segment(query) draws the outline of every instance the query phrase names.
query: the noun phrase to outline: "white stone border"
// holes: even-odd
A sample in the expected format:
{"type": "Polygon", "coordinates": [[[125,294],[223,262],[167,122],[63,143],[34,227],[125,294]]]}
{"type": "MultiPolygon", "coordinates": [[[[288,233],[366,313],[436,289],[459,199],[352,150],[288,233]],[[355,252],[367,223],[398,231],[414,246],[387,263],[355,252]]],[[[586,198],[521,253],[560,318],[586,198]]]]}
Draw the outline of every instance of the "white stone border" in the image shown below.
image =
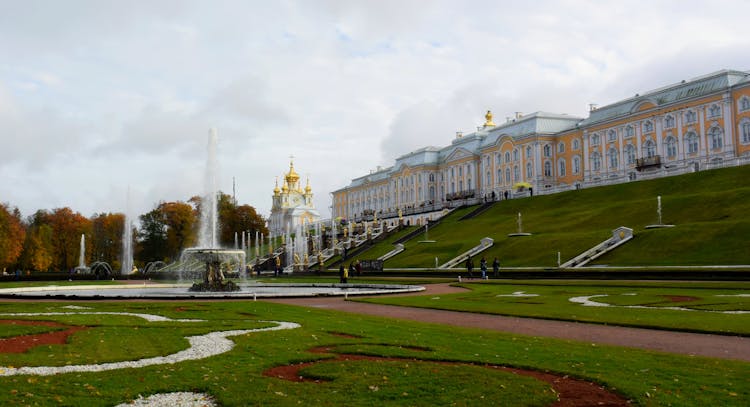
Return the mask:
{"type": "Polygon", "coordinates": [[[146,406],[151,407],[172,407],[176,406],[183,407],[212,407],[216,405],[212,397],[204,393],[184,392],[173,392],[169,393],[160,393],[145,397],[140,396],[136,399],[130,402],[120,404],[114,407],[146,406]]]}
{"type": "MultiPolygon", "coordinates": [[[[202,335],[187,337],[190,347],[186,349],[170,355],[148,358],[132,361],[114,362],[99,364],[56,366],[14,367],[0,367],[0,376],[27,375],[36,375],[43,376],[77,372],[99,372],[127,368],[138,368],[148,366],[166,364],[172,364],[185,361],[202,359],[230,351],[236,345],[227,337],[252,333],[299,328],[299,324],[291,322],[275,321],[257,321],[274,323],[278,326],[243,330],[217,331],[202,335]]],[[[123,315],[139,317],[152,322],[170,321],[181,322],[196,322],[202,320],[175,320],[162,316],[150,314],[107,312],[49,312],[47,313],[5,313],[0,315],[11,316],[45,316],[74,315],[123,315]]]]}

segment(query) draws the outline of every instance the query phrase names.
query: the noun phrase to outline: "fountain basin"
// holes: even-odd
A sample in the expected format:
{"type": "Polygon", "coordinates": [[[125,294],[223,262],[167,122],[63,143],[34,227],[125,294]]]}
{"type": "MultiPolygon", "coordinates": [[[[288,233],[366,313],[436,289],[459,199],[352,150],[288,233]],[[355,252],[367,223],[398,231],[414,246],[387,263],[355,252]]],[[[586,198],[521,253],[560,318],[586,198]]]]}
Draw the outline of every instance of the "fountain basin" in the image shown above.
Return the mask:
{"type": "Polygon", "coordinates": [[[191,284],[147,284],[142,285],[111,285],[91,287],[91,285],[69,286],[24,287],[0,289],[0,298],[26,299],[103,300],[159,299],[166,300],[234,299],[246,299],[292,297],[371,295],[403,293],[424,291],[425,287],[412,285],[364,284],[299,283],[281,284],[270,284],[254,283],[240,284],[240,290],[228,292],[193,292],[187,291],[191,284]]]}

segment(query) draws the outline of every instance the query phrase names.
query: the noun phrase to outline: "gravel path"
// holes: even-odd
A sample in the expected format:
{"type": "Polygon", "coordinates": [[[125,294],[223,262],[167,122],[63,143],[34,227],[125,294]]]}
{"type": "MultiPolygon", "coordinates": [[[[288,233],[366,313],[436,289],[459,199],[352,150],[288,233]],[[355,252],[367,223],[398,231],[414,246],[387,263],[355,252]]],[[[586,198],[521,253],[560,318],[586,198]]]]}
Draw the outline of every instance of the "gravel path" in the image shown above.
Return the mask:
{"type": "MultiPolygon", "coordinates": [[[[528,335],[581,341],[591,343],[623,346],[681,354],[750,361],[750,338],[744,337],[692,333],[580,323],[471,313],[374,304],[346,301],[340,297],[269,299],[267,301],[279,303],[337,310],[347,312],[401,319],[499,331],[528,335]]],[[[444,284],[425,285],[427,290],[419,293],[402,295],[435,295],[460,292],[464,289],[444,284]]]]}

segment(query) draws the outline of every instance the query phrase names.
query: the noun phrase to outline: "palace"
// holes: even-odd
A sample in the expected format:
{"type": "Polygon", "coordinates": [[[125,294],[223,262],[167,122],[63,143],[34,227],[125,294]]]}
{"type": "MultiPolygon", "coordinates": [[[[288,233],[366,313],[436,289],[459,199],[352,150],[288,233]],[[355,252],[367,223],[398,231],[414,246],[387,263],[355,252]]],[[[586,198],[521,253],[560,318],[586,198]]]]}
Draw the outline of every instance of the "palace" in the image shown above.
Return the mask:
{"type": "Polygon", "coordinates": [[[298,225],[309,224],[320,220],[320,216],[313,203],[313,196],[308,177],[306,187],[302,190],[299,176],[294,169],[293,162],[290,161],[290,168],[288,173],[284,175],[284,181],[281,189],[278,187],[278,178],[273,193],[271,214],[268,220],[268,227],[272,236],[279,236],[283,233],[293,232],[298,225]]]}
{"type": "Polygon", "coordinates": [[[750,164],[750,72],[723,70],[711,74],[667,86],[605,106],[591,109],[587,118],[541,112],[517,116],[500,125],[493,123],[491,111],[485,115],[485,123],[471,134],[458,133],[450,145],[443,147],[425,147],[397,158],[394,165],[354,179],[349,185],[333,192],[332,216],[355,220],[378,218],[387,219],[403,214],[416,223],[436,218],[446,208],[489,200],[517,198],[601,185],[662,177],[713,168],[750,164]]]}

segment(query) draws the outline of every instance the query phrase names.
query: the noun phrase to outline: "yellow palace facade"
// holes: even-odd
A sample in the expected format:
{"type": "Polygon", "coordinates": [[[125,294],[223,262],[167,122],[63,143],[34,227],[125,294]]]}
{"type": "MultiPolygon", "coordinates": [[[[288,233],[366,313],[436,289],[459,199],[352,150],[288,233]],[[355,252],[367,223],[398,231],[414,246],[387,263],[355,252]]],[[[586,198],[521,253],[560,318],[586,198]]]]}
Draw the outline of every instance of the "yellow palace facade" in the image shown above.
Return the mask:
{"type": "Polygon", "coordinates": [[[436,218],[444,208],[488,200],[509,199],[609,184],[661,177],[702,170],[750,163],[750,72],[724,70],[657,89],[599,108],[592,108],[587,118],[541,112],[518,116],[496,126],[489,110],[485,116],[485,123],[469,134],[458,133],[448,146],[423,148],[398,157],[393,165],[354,179],[349,185],[333,192],[332,216],[351,220],[392,218],[400,214],[416,223],[436,218]]]}

